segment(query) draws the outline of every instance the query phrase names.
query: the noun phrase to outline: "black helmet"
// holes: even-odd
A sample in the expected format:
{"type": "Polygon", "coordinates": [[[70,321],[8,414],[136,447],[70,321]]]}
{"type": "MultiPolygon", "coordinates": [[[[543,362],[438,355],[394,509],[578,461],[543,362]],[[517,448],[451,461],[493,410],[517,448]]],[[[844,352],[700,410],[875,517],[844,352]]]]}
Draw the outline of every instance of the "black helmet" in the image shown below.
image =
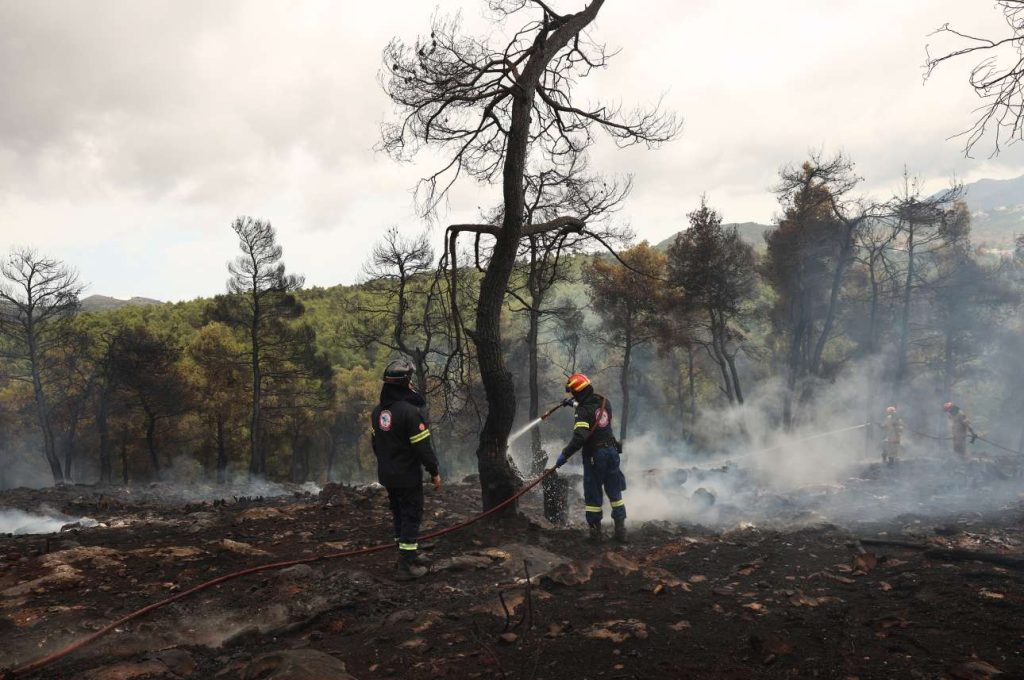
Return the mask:
{"type": "Polygon", "coordinates": [[[415,370],[413,365],[409,361],[402,359],[397,359],[389,363],[384,372],[383,377],[383,382],[391,384],[399,384],[403,385],[409,383],[415,370]]]}

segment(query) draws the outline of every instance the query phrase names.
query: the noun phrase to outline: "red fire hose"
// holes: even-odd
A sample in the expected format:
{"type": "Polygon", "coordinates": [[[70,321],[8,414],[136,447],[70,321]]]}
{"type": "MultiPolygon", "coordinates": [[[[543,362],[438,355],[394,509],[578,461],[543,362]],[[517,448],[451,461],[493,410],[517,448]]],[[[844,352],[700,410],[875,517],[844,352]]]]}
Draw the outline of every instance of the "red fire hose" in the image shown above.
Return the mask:
{"type": "MultiPolygon", "coordinates": [[[[0,680],[8,680],[48,666],[62,658],[94,642],[119,627],[150,612],[186,598],[194,594],[225,582],[249,575],[299,565],[376,553],[394,549],[393,542],[350,551],[320,555],[312,557],[260,565],[224,575],[200,584],[160,601],[151,604],[125,615],[91,634],[58,651],[23,665],[7,672],[0,671],[0,680]]],[[[509,506],[555,472],[555,468],[550,468],[510,497],[492,508],[463,522],[421,537],[421,541],[438,538],[467,527],[509,506]]]]}

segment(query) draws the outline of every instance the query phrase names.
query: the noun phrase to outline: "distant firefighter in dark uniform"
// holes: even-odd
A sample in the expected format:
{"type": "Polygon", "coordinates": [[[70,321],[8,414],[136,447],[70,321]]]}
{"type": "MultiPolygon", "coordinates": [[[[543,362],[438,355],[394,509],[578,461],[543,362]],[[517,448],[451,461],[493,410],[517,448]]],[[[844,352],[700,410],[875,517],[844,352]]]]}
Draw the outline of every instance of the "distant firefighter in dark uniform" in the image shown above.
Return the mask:
{"type": "Polygon", "coordinates": [[[885,464],[891,465],[897,462],[900,456],[902,448],[901,441],[902,434],[904,427],[902,420],[898,415],[896,406],[889,406],[886,410],[886,417],[883,423],[884,438],[882,452],[882,459],[885,464]]]}
{"type": "Polygon", "coordinates": [[[614,536],[617,541],[624,542],[626,538],[625,520],[626,509],[622,494],[626,487],[625,478],[620,468],[620,448],[612,429],[612,407],[610,401],[595,392],[588,378],[578,373],[569,377],[566,387],[576,404],[574,429],[571,440],[558,457],[555,467],[561,467],[577,451],[582,450],[584,473],[585,516],[590,532],[590,541],[599,542],[603,539],[601,525],[603,517],[603,496],[607,494],[615,527],[614,536]]]}
{"type": "Polygon", "coordinates": [[[954,452],[963,460],[969,460],[969,455],[967,452],[967,446],[968,434],[972,444],[977,440],[977,434],[973,429],[967,414],[952,402],[946,402],[943,407],[945,412],[950,416],[951,422],[951,432],[954,452]]]}
{"type": "Polygon", "coordinates": [[[428,560],[418,552],[418,540],[424,505],[423,480],[423,468],[430,475],[435,489],[440,489],[441,482],[437,459],[432,447],[424,397],[415,392],[410,385],[414,367],[407,361],[397,360],[390,363],[384,372],[380,403],[372,413],[372,444],[378,467],[378,480],[386,488],[394,524],[394,535],[399,549],[398,577],[404,580],[419,578],[427,573],[428,560]]]}

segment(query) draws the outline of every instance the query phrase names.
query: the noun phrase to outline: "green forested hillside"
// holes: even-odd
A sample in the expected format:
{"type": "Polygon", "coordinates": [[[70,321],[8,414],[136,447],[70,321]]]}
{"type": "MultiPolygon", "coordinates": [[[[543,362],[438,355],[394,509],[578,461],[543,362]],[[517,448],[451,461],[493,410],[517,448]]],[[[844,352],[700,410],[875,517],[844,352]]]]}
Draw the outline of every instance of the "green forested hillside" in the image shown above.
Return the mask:
{"type": "MultiPolygon", "coordinates": [[[[974,212],[956,196],[904,199],[881,216],[838,213],[827,198],[836,184],[815,177],[804,188],[781,196],[782,217],[777,225],[723,225],[711,206],[697,207],[681,235],[657,245],[622,245],[614,255],[594,242],[536,241],[523,248],[507,294],[502,320],[505,356],[513,374],[517,423],[561,400],[565,375],[582,370],[619,406],[621,435],[659,442],[659,452],[723,454],[775,427],[794,428],[822,419],[851,423],[872,420],[879,403],[896,402],[931,432],[946,426],[938,403],[960,401],[976,414],[976,423],[1013,447],[1022,437],[1018,420],[1024,372],[1020,309],[1024,240],[1013,256],[974,247],[974,212]],[[740,417],[757,424],[728,426],[740,417]]],[[[471,339],[476,295],[488,248],[462,254],[453,314],[450,272],[422,238],[409,241],[389,231],[369,259],[372,275],[361,285],[304,288],[270,262],[263,309],[277,310],[256,325],[261,351],[258,401],[254,389],[253,301],[243,284],[230,293],[175,303],[90,297],[78,306],[70,295],[33,324],[37,349],[33,359],[25,343],[25,313],[17,294],[5,305],[0,370],[0,486],[65,479],[137,482],[166,479],[370,480],[375,472],[366,426],[385,364],[398,356],[416,365],[415,385],[429,398],[438,450],[447,473],[474,472],[476,439],[486,409],[471,339]],[[254,430],[254,403],[260,403],[260,420],[254,430]]],[[[542,464],[566,439],[565,419],[557,416],[514,444],[510,452],[523,470],[542,464]]],[[[797,174],[819,171],[809,163],[797,174]]]]}

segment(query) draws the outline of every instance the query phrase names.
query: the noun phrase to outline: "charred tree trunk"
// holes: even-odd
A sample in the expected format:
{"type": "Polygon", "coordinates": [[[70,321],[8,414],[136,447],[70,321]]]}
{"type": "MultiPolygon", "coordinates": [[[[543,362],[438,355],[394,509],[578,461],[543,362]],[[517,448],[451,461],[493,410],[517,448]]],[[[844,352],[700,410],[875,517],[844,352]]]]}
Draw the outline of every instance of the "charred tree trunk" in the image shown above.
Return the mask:
{"type": "Polygon", "coordinates": [[[108,413],[108,396],[105,394],[101,394],[99,407],[97,415],[97,426],[99,434],[99,448],[100,482],[104,484],[108,484],[112,483],[112,463],[109,436],[108,413]]]}
{"type": "Polygon", "coordinates": [[[157,481],[162,481],[162,476],[160,461],[159,461],[155,435],[156,431],[157,419],[155,415],[148,412],[146,414],[146,443],[154,475],[157,481]]]}
{"type": "MultiPolygon", "coordinates": [[[[868,266],[871,294],[870,300],[867,351],[867,356],[875,356],[877,349],[877,325],[879,301],[879,285],[873,256],[868,266]]],[[[876,380],[870,380],[867,388],[865,407],[865,422],[874,424],[875,420],[874,406],[878,392],[876,380]]],[[[869,456],[871,452],[871,446],[874,434],[873,427],[865,427],[864,438],[864,455],[869,456]]]]}
{"type": "Polygon", "coordinates": [[[326,482],[330,483],[334,481],[334,476],[333,472],[337,453],[338,441],[338,437],[332,430],[327,433],[328,439],[328,444],[326,454],[325,474],[326,482]]]}
{"type": "Polygon", "coordinates": [[[695,365],[693,347],[686,347],[687,357],[687,364],[688,386],[690,411],[691,433],[696,421],[697,410],[696,403],[695,372],[695,365]]]}
{"type": "Polygon", "coordinates": [[[721,374],[723,389],[730,404],[735,403],[735,395],[732,381],[728,371],[728,365],[720,341],[720,330],[715,316],[712,312],[710,316],[711,348],[710,353],[721,374]]]}
{"type": "MultiPolygon", "coordinates": [[[[529,312],[527,340],[529,360],[529,411],[528,415],[531,423],[540,416],[539,379],[539,333],[540,317],[538,296],[534,295],[532,301],[532,307],[529,312]]],[[[547,463],[547,456],[542,449],[540,427],[534,427],[531,431],[531,471],[534,475],[542,473],[547,463]]]]}
{"type": "Polygon", "coordinates": [[[674,351],[671,355],[674,395],[675,406],[678,410],[679,437],[684,440],[687,427],[686,422],[686,414],[685,389],[684,380],[678,354],[674,351]]]}
{"type": "Polygon", "coordinates": [[[846,229],[836,262],[831,284],[829,304],[822,330],[816,341],[810,364],[810,371],[815,374],[819,374],[823,352],[832,332],[839,305],[839,298],[846,269],[850,261],[850,256],[854,243],[854,237],[857,226],[857,221],[852,221],[845,224],[846,229]]]}
{"type": "Polygon", "coordinates": [[[261,423],[262,381],[260,359],[260,348],[259,328],[260,310],[258,296],[255,300],[251,330],[252,396],[252,409],[250,423],[250,477],[257,477],[265,475],[266,471],[265,455],[261,446],[261,423]]]}
{"type": "MultiPolygon", "coordinates": [[[[532,105],[536,92],[536,84],[548,60],[534,57],[527,62],[523,78],[514,96],[503,171],[503,195],[504,211],[502,227],[497,236],[490,263],[482,279],[476,316],[476,327],[471,337],[475,345],[488,408],[477,451],[483,506],[487,511],[514,494],[520,483],[507,452],[508,437],[514,422],[516,408],[514,380],[505,364],[501,339],[500,318],[509,280],[513,269],[521,235],[525,203],[524,188],[525,161],[528,147],[532,105]]],[[[510,504],[508,513],[515,512],[515,504],[510,504]]]]}
{"type": "Polygon", "coordinates": [[[737,403],[742,405],[744,400],[739,377],[735,364],[735,358],[733,354],[725,353],[726,362],[727,362],[735,396],[737,403]]]}
{"type": "Polygon", "coordinates": [[[221,413],[217,413],[216,420],[216,444],[217,448],[216,471],[216,476],[217,484],[222,485],[226,483],[226,469],[228,460],[224,428],[224,418],[221,413]]]}
{"type": "Polygon", "coordinates": [[[65,444],[65,452],[64,471],[65,477],[69,482],[73,481],[73,476],[72,469],[76,458],[77,450],[77,432],[78,420],[75,416],[71,421],[66,437],[65,444]]]}
{"type": "Polygon", "coordinates": [[[948,326],[952,325],[947,320],[947,327],[944,334],[943,380],[943,398],[948,400],[951,396],[953,383],[954,383],[955,365],[954,355],[955,337],[954,331],[948,326]]]}
{"type": "Polygon", "coordinates": [[[414,361],[416,380],[416,389],[422,395],[426,396],[428,389],[428,381],[427,352],[417,348],[411,352],[414,361]]]}
{"type": "Polygon", "coordinates": [[[800,359],[801,349],[804,339],[805,324],[801,318],[794,327],[789,353],[787,371],[787,388],[784,395],[783,414],[783,423],[786,430],[791,430],[793,426],[792,409],[792,403],[800,375],[800,359]]]}
{"type": "Polygon", "coordinates": [[[877,352],[878,316],[879,300],[880,296],[879,289],[879,284],[875,268],[874,259],[869,266],[870,287],[871,291],[869,314],[869,325],[868,334],[867,353],[870,357],[877,352]]]}
{"type": "Polygon", "coordinates": [[[35,331],[30,322],[26,335],[28,339],[28,353],[36,414],[44,442],[44,453],[51,470],[54,482],[59,485],[65,481],[57,449],[48,401],[43,387],[40,369],[40,357],[34,338],[35,331]]]}
{"type": "Polygon", "coordinates": [[[620,417],[620,426],[619,439],[622,445],[625,446],[628,430],[628,425],[630,410],[630,387],[629,383],[633,343],[631,329],[627,328],[623,358],[623,364],[620,377],[620,384],[622,392],[622,405],[620,417]]]}
{"type": "Polygon", "coordinates": [[[908,361],[908,354],[913,280],[915,273],[914,230],[912,226],[908,229],[907,256],[907,270],[902,293],[902,305],[896,375],[897,390],[902,390],[906,377],[908,361]]]}
{"type": "Polygon", "coordinates": [[[743,395],[739,377],[735,364],[735,355],[730,353],[726,345],[728,338],[728,324],[723,314],[708,310],[713,321],[713,333],[717,348],[718,355],[721,360],[721,368],[727,384],[727,392],[731,404],[734,399],[736,403],[743,404],[743,395]]]}
{"type": "Polygon", "coordinates": [[[291,440],[291,481],[295,483],[303,483],[306,479],[306,475],[303,446],[303,439],[301,427],[298,423],[292,425],[291,440]]]}
{"type": "Polygon", "coordinates": [[[128,443],[128,430],[127,426],[122,426],[121,435],[120,451],[122,468],[122,475],[123,483],[126,487],[129,483],[129,471],[127,445],[128,443]]]}
{"type": "Polygon", "coordinates": [[[723,387],[727,398],[730,404],[735,403],[735,396],[733,392],[732,384],[724,357],[722,357],[716,342],[712,341],[712,349],[714,361],[719,368],[722,377],[723,387]]]}

